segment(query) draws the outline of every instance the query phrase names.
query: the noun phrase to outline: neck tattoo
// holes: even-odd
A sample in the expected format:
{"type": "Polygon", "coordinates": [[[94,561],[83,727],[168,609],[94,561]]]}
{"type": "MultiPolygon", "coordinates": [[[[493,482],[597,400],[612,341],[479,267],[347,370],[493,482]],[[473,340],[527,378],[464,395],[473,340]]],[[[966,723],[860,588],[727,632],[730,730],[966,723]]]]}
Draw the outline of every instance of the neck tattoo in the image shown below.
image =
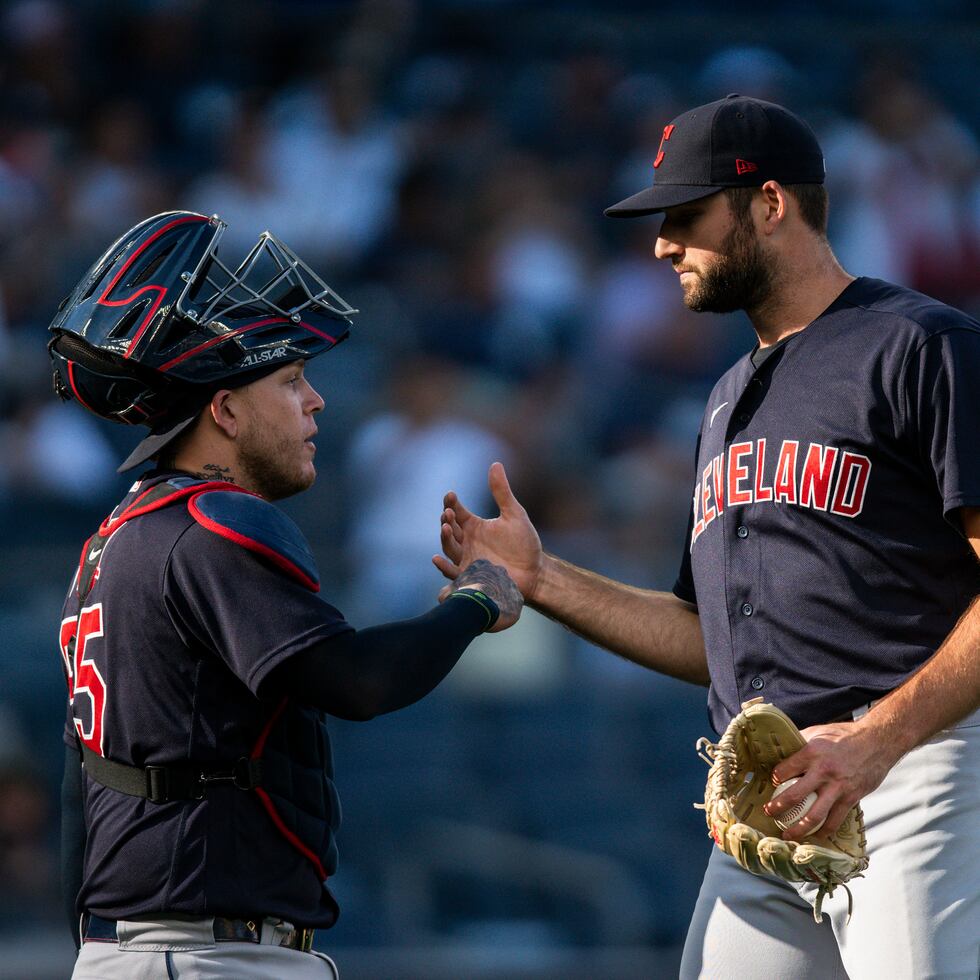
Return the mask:
{"type": "Polygon", "coordinates": [[[234,484],[236,481],[229,467],[222,467],[216,464],[208,463],[203,466],[201,470],[193,474],[202,479],[214,481],[221,481],[234,484]]]}

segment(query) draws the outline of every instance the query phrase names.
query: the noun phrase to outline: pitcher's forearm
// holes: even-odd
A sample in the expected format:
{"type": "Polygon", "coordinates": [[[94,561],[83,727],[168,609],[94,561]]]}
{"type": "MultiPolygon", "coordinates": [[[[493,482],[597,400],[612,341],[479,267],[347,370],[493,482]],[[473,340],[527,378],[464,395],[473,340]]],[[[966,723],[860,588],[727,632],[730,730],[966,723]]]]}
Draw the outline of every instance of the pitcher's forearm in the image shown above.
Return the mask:
{"type": "Polygon", "coordinates": [[[892,747],[897,758],[921,744],[941,730],[951,726],[980,707],[980,598],[974,600],[944,643],[926,664],[870,710],[862,720],[863,727],[877,731],[881,743],[892,747]]]}
{"type": "Polygon", "coordinates": [[[709,684],[704,644],[698,615],[691,606],[670,593],[656,592],[629,586],[573,565],[551,555],[546,554],[529,605],[566,626],[587,640],[641,665],[664,674],[704,686],[709,684]]]}

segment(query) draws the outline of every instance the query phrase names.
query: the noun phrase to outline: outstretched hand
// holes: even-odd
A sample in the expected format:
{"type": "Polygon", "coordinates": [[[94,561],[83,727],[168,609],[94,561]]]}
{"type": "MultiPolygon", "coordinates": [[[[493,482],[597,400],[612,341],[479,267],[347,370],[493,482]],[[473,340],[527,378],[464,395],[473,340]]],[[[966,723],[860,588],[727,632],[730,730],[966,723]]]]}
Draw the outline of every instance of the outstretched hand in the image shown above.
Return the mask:
{"type": "MultiPolygon", "coordinates": [[[[441,544],[445,555],[433,555],[433,563],[445,577],[453,581],[475,560],[482,559],[503,567],[527,600],[532,598],[541,572],[543,554],[539,537],[525,510],[514,495],[502,464],[496,461],[490,468],[488,477],[489,487],[499,510],[499,517],[487,519],[471,513],[451,490],[445,495],[441,523],[441,544]]],[[[452,586],[447,586],[439,596],[443,600],[452,590],[452,586]]]]}

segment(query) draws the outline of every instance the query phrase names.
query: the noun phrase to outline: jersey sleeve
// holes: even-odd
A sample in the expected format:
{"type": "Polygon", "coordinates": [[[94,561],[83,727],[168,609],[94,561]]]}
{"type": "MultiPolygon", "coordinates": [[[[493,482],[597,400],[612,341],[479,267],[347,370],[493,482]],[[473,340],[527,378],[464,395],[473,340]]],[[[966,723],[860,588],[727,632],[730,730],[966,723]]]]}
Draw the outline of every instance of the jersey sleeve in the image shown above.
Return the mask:
{"type": "Polygon", "coordinates": [[[686,602],[697,605],[697,599],[691,564],[691,538],[693,530],[693,507],[688,522],[678,576],[672,590],[674,595],[686,602]]]}
{"type": "Polygon", "coordinates": [[[164,599],[175,627],[188,646],[201,645],[216,654],[255,695],[266,676],[287,658],[330,636],[352,629],[340,612],[272,561],[195,523],[188,527],[173,548],[164,577],[164,599]]]}
{"type": "MultiPolygon", "coordinates": [[[[691,562],[691,542],[694,524],[693,496],[687,525],[678,577],[672,589],[674,595],[686,602],[697,605],[697,600],[691,562]]],[[[699,434],[696,442],[695,453],[695,482],[696,484],[697,465],[700,453],[701,435],[699,434]]]]}
{"type": "Polygon", "coordinates": [[[948,517],[952,511],[965,506],[980,506],[980,455],[976,436],[980,428],[980,398],[976,389],[980,375],[980,329],[964,326],[935,334],[924,342],[910,361],[906,382],[910,433],[918,447],[920,457],[931,471],[942,499],[944,514],[948,517]]]}

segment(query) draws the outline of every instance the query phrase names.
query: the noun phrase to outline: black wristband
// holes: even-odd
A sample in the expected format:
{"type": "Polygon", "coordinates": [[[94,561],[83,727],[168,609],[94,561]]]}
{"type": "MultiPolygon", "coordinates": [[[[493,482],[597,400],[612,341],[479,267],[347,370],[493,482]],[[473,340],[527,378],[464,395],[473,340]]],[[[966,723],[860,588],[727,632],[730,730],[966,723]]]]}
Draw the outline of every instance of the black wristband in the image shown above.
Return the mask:
{"type": "Polygon", "coordinates": [[[478,588],[465,586],[449,594],[449,600],[456,597],[465,598],[479,604],[487,614],[488,620],[483,630],[485,632],[492,628],[499,618],[500,610],[496,602],[484,592],[478,588]]]}

